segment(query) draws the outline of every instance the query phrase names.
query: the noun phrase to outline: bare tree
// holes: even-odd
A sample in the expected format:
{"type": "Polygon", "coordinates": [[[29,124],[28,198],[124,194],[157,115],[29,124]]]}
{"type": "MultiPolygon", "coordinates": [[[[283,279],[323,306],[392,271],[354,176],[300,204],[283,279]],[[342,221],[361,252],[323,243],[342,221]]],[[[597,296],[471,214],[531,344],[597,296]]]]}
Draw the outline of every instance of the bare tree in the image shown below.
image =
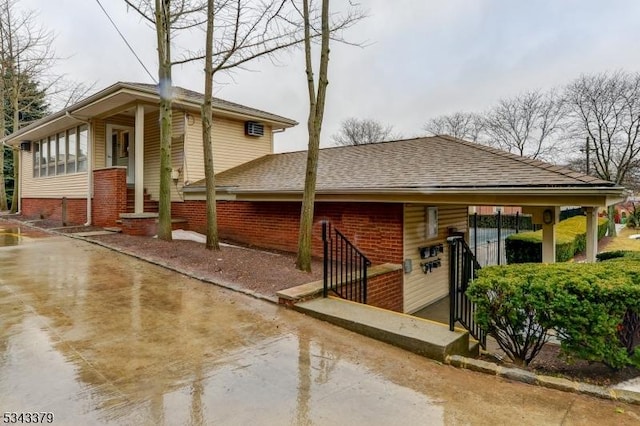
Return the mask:
{"type": "Polygon", "coordinates": [[[213,53],[213,44],[214,22],[215,13],[214,6],[214,0],[208,0],[207,7],[207,20],[205,54],[205,86],[203,103],[201,108],[203,152],[204,156],[205,182],[207,194],[206,199],[206,216],[207,224],[205,248],[212,250],[219,250],[219,240],[217,224],[217,217],[215,193],[215,181],[213,145],[211,141],[212,125],[212,103],[213,81],[213,65],[212,61],[213,53]]]}
{"type": "Polygon", "coordinates": [[[484,128],[487,135],[487,142],[509,152],[534,159],[548,157],[556,151],[559,135],[563,128],[563,120],[566,115],[566,109],[562,98],[557,95],[555,91],[542,92],[538,90],[524,93],[511,98],[502,99],[485,115],[484,128]]]}
{"type": "MultiPolygon", "coordinates": [[[[203,134],[203,148],[205,167],[205,181],[207,196],[207,249],[219,249],[215,199],[215,176],[211,139],[212,125],[212,96],[214,79],[217,73],[245,67],[249,62],[264,56],[271,56],[280,50],[294,46],[304,41],[301,32],[302,22],[295,20],[295,8],[291,7],[289,0],[252,1],[242,0],[207,0],[206,4],[196,1],[157,0],[154,8],[148,0],[136,2],[125,0],[127,4],[155,25],[158,37],[160,72],[161,117],[170,117],[170,96],[163,98],[163,92],[170,91],[171,66],[201,60],[205,61],[205,94],[202,108],[203,134]],[[170,53],[172,32],[199,27],[206,22],[206,41],[204,49],[185,50],[177,60],[172,60],[170,53]],[[205,12],[207,19],[201,20],[200,12],[205,12]]],[[[159,237],[163,234],[165,239],[170,239],[170,204],[168,188],[164,197],[162,184],[167,168],[161,163],[160,213],[159,237]]],[[[170,120],[161,118],[161,134],[170,133],[170,120]]],[[[161,137],[161,147],[170,142],[161,137]]],[[[161,148],[162,158],[166,158],[170,151],[164,152],[161,148]]],[[[170,155],[166,164],[170,165],[170,155]]]]}
{"type": "Polygon", "coordinates": [[[302,15],[304,23],[304,40],[305,66],[309,104],[309,111],[307,123],[308,133],[308,148],[304,190],[301,209],[296,267],[303,271],[311,272],[311,253],[312,231],[319,150],[320,137],[323,120],[328,80],[329,44],[331,38],[337,38],[334,33],[335,30],[347,28],[365,16],[359,9],[351,9],[347,15],[340,18],[340,22],[330,22],[329,5],[329,0],[322,0],[321,7],[321,28],[319,33],[321,40],[318,82],[316,86],[313,68],[312,45],[315,30],[309,0],[302,0],[302,15]]]}
{"type": "Polygon", "coordinates": [[[171,212],[171,170],[172,106],[172,66],[171,41],[175,31],[185,30],[197,27],[202,24],[202,13],[206,8],[201,2],[189,0],[125,0],[126,4],[134,10],[155,28],[156,34],[158,57],[158,67],[160,123],[160,176],[158,238],[167,241],[172,241],[171,212]]]}
{"type": "MultiPolygon", "coordinates": [[[[0,26],[0,46],[2,51],[0,54],[0,137],[3,138],[7,135],[6,123],[5,100],[5,79],[4,42],[3,31],[0,26]]],[[[8,209],[6,188],[4,171],[5,165],[4,156],[5,148],[3,144],[0,153],[0,211],[5,211],[8,209]]]]}
{"type": "Polygon", "coordinates": [[[311,243],[318,161],[320,137],[324,111],[326,93],[328,82],[329,41],[330,37],[329,30],[329,0],[322,0],[321,23],[321,44],[319,78],[316,92],[316,87],[313,69],[312,55],[311,22],[310,17],[309,0],[303,0],[305,63],[309,101],[309,111],[307,125],[309,138],[304,191],[301,209],[300,225],[296,266],[301,271],[311,272],[311,243]]]}
{"type": "Polygon", "coordinates": [[[393,126],[383,124],[378,121],[371,119],[349,118],[341,122],[340,130],[331,137],[334,143],[345,146],[369,144],[392,140],[401,138],[401,135],[393,133],[393,126]]]}
{"type": "Polygon", "coordinates": [[[202,111],[203,133],[203,143],[205,170],[207,229],[206,249],[219,250],[216,207],[215,176],[211,138],[212,126],[212,88],[215,77],[218,73],[244,67],[250,62],[265,56],[271,57],[278,51],[289,48],[301,43],[304,39],[301,33],[302,23],[296,17],[295,12],[288,0],[274,0],[257,2],[236,0],[232,1],[218,1],[208,0],[205,53],[203,57],[200,52],[190,52],[180,63],[201,59],[205,60],[205,90],[202,111]]]}
{"type": "MultiPolygon", "coordinates": [[[[53,33],[36,24],[35,19],[38,15],[31,11],[25,11],[21,13],[16,9],[17,0],[0,0],[0,58],[3,82],[3,90],[8,99],[8,104],[3,106],[3,110],[8,106],[13,115],[9,120],[11,124],[11,131],[15,132],[27,123],[25,118],[30,116],[33,109],[42,107],[42,97],[45,92],[55,86],[61,77],[53,77],[47,73],[56,60],[55,53],[52,48],[54,37],[53,33]],[[33,84],[39,85],[41,90],[33,90],[33,84]]],[[[19,193],[19,152],[13,149],[13,157],[14,189],[11,206],[11,213],[17,213],[19,193]]],[[[5,110],[2,117],[4,130],[8,129],[5,110]]],[[[3,182],[0,186],[0,191],[4,191],[4,175],[3,182]]],[[[5,198],[4,194],[0,193],[0,197],[5,198]]]]}
{"type": "Polygon", "coordinates": [[[484,128],[484,119],[479,113],[457,112],[452,114],[439,116],[431,119],[424,125],[424,129],[430,134],[435,135],[448,135],[460,139],[470,140],[474,142],[479,142],[484,128]]]}
{"type": "MultiPolygon", "coordinates": [[[[622,185],[628,178],[630,173],[634,173],[640,159],[640,73],[632,74],[620,71],[613,73],[604,73],[592,75],[583,75],[568,85],[565,92],[565,98],[570,108],[574,135],[583,141],[588,140],[586,149],[593,161],[593,172],[600,178],[622,185]]],[[[609,235],[616,235],[615,224],[610,220],[609,235]]],[[[609,206],[609,216],[613,218],[614,206],[609,206]]]]}
{"type": "Polygon", "coordinates": [[[64,109],[86,97],[94,91],[96,87],[96,82],[87,83],[64,79],[57,85],[55,92],[48,97],[54,109],[64,109]]]}

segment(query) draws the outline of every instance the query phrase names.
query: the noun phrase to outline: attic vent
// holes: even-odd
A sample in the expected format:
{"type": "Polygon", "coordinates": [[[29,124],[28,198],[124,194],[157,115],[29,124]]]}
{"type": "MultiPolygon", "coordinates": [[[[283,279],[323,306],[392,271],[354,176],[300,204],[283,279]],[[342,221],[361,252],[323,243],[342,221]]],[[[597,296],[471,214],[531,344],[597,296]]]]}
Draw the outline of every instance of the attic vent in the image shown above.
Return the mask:
{"type": "Polygon", "coordinates": [[[263,136],[264,134],[264,125],[261,123],[251,121],[247,121],[246,123],[245,121],[245,134],[249,136],[263,136]]]}

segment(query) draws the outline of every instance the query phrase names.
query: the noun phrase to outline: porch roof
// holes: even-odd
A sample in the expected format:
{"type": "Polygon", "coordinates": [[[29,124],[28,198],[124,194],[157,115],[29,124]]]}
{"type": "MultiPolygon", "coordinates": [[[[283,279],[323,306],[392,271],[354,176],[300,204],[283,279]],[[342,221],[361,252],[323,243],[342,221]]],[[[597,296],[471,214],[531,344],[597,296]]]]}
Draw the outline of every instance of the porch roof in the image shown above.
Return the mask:
{"type": "MultiPolygon", "coordinates": [[[[450,202],[463,201],[473,203],[503,204],[516,203],[523,205],[544,203],[558,205],[572,205],[568,198],[582,197],[583,205],[604,205],[618,200],[624,195],[624,188],[603,180],[554,165],[521,157],[482,145],[461,140],[448,136],[436,136],[364,145],[320,149],[316,191],[320,197],[330,195],[337,197],[358,194],[362,200],[393,196],[411,200],[445,198],[450,202]],[[528,197],[529,203],[519,199],[528,197]]],[[[307,151],[287,153],[268,155],[216,175],[216,186],[219,194],[232,194],[237,198],[253,198],[279,195],[294,198],[303,192],[307,151]]],[[[203,191],[204,181],[200,180],[185,188],[185,192],[193,194],[203,191]]]]}
{"type": "MultiPolygon", "coordinates": [[[[110,114],[127,113],[133,114],[133,107],[137,102],[147,106],[157,107],[159,101],[158,86],[153,84],[126,82],[118,82],[62,110],[44,117],[5,137],[0,140],[13,146],[25,139],[37,139],[53,132],[75,125],[80,121],[86,121],[96,117],[102,118],[110,114]]],[[[233,117],[240,119],[250,119],[267,122],[275,129],[282,129],[294,126],[298,123],[294,120],[264,111],[214,97],[212,105],[214,115],[233,117]]],[[[174,107],[192,111],[199,112],[204,95],[194,91],[173,86],[173,101],[174,107]]]]}

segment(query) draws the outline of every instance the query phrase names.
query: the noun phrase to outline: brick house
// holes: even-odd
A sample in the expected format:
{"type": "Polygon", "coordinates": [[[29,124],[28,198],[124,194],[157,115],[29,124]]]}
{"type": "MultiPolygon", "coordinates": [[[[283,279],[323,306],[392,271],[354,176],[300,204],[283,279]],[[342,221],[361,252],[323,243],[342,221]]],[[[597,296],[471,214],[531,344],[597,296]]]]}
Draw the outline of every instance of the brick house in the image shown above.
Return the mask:
{"type": "MultiPolygon", "coordinates": [[[[100,226],[122,225],[133,233],[147,233],[144,228],[155,221],[160,182],[159,99],[157,85],[119,82],[61,111],[43,118],[4,138],[3,142],[20,150],[19,210],[25,216],[58,219],[73,224],[92,224],[100,226]]],[[[216,171],[222,171],[273,152],[273,133],[297,125],[295,121],[270,113],[219,99],[213,99],[213,139],[216,171]]],[[[174,87],[172,117],[172,175],[171,202],[182,203],[182,187],[204,178],[204,169],[200,112],[203,96],[199,93],[174,87]]]]}
{"type": "MultiPolygon", "coordinates": [[[[468,235],[468,208],[474,205],[519,206],[543,227],[543,261],[555,262],[555,225],[559,220],[560,207],[567,205],[586,207],[588,228],[587,251],[589,260],[595,260],[598,210],[622,199],[624,189],[606,181],[538,161],[527,159],[488,147],[445,136],[438,136],[356,146],[321,149],[319,157],[313,242],[314,255],[322,256],[320,222],[327,219],[376,264],[395,264],[399,267],[369,282],[369,304],[410,314],[448,295],[449,273],[448,249],[437,253],[441,266],[423,270],[425,247],[441,249],[452,232],[468,235]]],[[[219,232],[222,237],[248,244],[294,252],[297,244],[300,208],[306,165],[306,151],[267,155],[216,175],[219,232]]],[[[191,230],[204,231],[204,181],[187,185],[179,216],[187,217],[191,230]]]]}
{"type": "MultiPolygon", "coordinates": [[[[314,255],[321,256],[320,222],[327,219],[375,264],[396,265],[370,281],[369,304],[401,312],[412,313],[447,295],[449,275],[448,250],[439,250],[453,231],[468,236],[468,206],[519,206],[538,223],[543,224],[543,261],[555,261],[555,228],[561,206],[585,206],[588,226],[587,251],[589,260],[595,260],[598,210],[622,200],[624,189],[611,183],[562,168],[446,136],[437,136],[358,146],[321,149],[319,158],[313,244],[314,255]],[[423,269],[425,248],[435,249],[438,266],[423,269]]],[[[157,86],[134,83],[118,83],[64,110],[42,119],[5,138],[3,142],[21,148],[20,209],[25,216],[63,218],[70,223],[90,223],[101,226],[119,225],[130,234],[150,234],[156,219],[159,188],[159,139],[157,86]]],[[[273,133],[297,125],[294,120],[215,98],[213,120],[219,234],[223,238],[256,246],[295,252],[306,163],[306,151],[273,155],[273,133]]],[[[200,109],[203,95],[175,87],[174,92],[172,154],[173,168],[172,217],[183,219],[182,228],[203,232],[205,225],[204,167],[202,159],[200,109]]]]}

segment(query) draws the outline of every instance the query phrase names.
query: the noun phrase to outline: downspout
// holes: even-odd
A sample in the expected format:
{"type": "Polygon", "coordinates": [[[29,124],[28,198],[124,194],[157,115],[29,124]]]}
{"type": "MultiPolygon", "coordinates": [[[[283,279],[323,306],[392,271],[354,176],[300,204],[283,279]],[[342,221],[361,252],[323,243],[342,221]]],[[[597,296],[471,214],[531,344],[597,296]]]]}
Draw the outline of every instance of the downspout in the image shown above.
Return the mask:
{"type": "Polygon", "coordinates": [[[272,154],[274,153],[275,141],[274,134],[279,133],[283,133],[286,129],[284,128],[280,128],[282,129],[272,129],[271,134],[272,132],[271,142],[270,153],[272,154]]]}
{"type": "MultiPolygon", "coordinates": [[[[71,118],[87,125],[87,135],[88,139],[87,144],[87,172],[88,176],[87,197],[87,221],[83,226],[90,226],[92,223],[92,206],[93,184],[93,141],[92,126],[90,121],[84,120],[74,116],[67,111],[66,110],[65,115],[71,118]]],[[[79,135],[77,135],[78,139],[79,135]]]]}

